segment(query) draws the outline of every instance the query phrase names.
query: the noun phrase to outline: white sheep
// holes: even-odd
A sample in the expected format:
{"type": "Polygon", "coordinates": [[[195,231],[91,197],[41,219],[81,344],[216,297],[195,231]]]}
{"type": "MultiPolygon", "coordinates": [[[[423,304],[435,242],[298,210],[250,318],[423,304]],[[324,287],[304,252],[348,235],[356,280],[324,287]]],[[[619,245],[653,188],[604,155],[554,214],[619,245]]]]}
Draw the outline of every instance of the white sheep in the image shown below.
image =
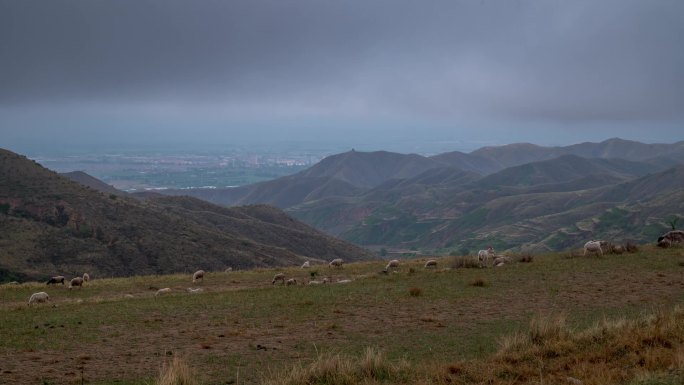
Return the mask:
{"type": "Polygon", "coordinates": [[[35,303],[48,302],[49,300],[49,295],[45,292],[38,292],[33,294],[32,294],[28,302],[29,306],[35,303]]]}
{"type": "Polygon", "coordinates": [[[349,279],[344,279],[342,280],[338,280],[337,283],[342,284],[350,283],[353,281],[349,279]]]}
{"type": "Polygon", "coordinates": [[[199,293],[203,291],[203,289],[201,288],[187,288],[187,291],[190,293],[199,293]]]}
{"type": "Polygon", "coordinates": [[[303,269],[308,268],[310,267],[310,263],[309,261],[305,261],[302,265],[301,268],[303,269]]]}
{"type": "Polygon", "coordinates": [[[399,260],[395,259],[389,261],[385,268],[385,270],[389,270],[391,268],[398,268],[399,266],[399,260]]]}
{"type": "Polygon", "coordinates": [[[319,285],[325,283],[320,281],[314,280],[312,280],[308,282],[308,285],[319,285]]]}
{"type": "Polygon", "coordinates": [[[488,261],[490,257],[494,258],[495,257],[495,253],[493,247],[489,246],[486,250],[479,250],[478,253],[478,260],[480,264],[481,267],[484,263],[485,268],[486,267],[488,266],[488,261]]]}
{"type": "Polygon", "coordinates": [[[273,278],[272,283],[273,284],[274,284],[278,281],[281,281],[284,285],[285,281],[285,274],[283,273],[276,273],[273,278]]]}
{"type": "Polygon", "coordinates": [[[297,283],[297,280],[295,278],[291,278],[289,279],[285,282],[287,286],[294,285],[298,284],[297,283]]]}
{"type": "Polygon", "coordinates": [[[427,268],[433,267],[437,267],[437,261],[433,259],[430,259],[432,260],[428,260],[425,264],[424,267],[427,268]]]}
{"type": "Polygon", "coordinates": [[[61,283],[63,284],[61,285],[65,285],[65,277],[63,276],[53,276],[55,277],[51,277],[47,282],[46,285],[61,283]]]}
{"type": "Polygon", "coordinates": [[[224,272],[227,273],[232,272],[233,270],[233,268],[231,267],[229,267],[225,269],[224,272]]]}
{"type": "Polygon", "coordinates": [[[677,243],[684,243],[684,231],[680,230],[672,230],[661,236],[658,239],[657,245],[660,247],[666,248],[671,246],[677,243]]]}
{"type": "Polygon", "coordinates": [[[82,278],[83,278],[84,281],[87,282],[90,280],[90,277],[88,273],[84,273],[82,278]]]}
{"type": "Polygon", "coordinates": [[[333,259],[329,264],[329,267],[333,267],[334,266],[340,268],[341,268],[343,264],[343,260],[340,258],[335,258],[337,259],[333,259]]]}
{"type": "Polygon", "coordinates": [[[80,288],[82,288],[84,281],[82,277],[76,277],[71,280],[69,285],[69,289],[71,289],[75,286],[77,286],[80,288]]]}
{"type": "Polygon", "coordinates": [[[155,296],[158,296],[162,294],[169,293],[173,290],[172,289],[167,287],[168,288],[163,288],[156,291],[155,296]]]}
{"type": "Polygon", "coordinates": [[[601,246],[601,241],[593,241],[593,240],[585,243],[583,256],[586,256],[587,252],[591,252],[596,253],[600,256],[604,255],[603,254],[601,246]]]}
{"type": "Polygon", "coordinates": [[[493,266],[503,266],[503,264],[508,263],[510,262],[510,258],[505,256],[498,256],[493,259],[493,266]]]}
{"type": "Polygon", "coordinates": [[[203,283],[203,279],[205,274],[204,270],[199,270],[195,272],[192,277],[192,281],[194,284],[197,280],[201,279],[203,283]]]}

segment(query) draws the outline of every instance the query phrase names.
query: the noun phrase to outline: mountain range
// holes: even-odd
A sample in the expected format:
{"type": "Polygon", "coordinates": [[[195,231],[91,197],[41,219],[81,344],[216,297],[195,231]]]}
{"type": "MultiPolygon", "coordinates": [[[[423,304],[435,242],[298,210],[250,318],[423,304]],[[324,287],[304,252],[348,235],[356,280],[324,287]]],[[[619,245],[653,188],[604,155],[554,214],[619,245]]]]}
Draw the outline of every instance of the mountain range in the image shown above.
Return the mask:
{"type": "Polygon", "coordinates": [[[228,189],[166,191],[164,193],[189,195],[225,206],[260,203],[280,207],[293,216],[325,232],[364,246],[442,252],[448,251],[463,252],[491,245],[501,250],[556,250],[579,246],[588,239],[604,238],[618,242],[626,241],[647,242],[666,230],[670,219],[684,215],[684,142],[669,144],[647,144],[615,138],[599,143],[584,143],[561,147],[545,147],[524,143],[482,148],[471,153],[453,152],[427,157],[414,154],[351,151],[331,156],[308,169],[296,174],[257,184],[228,189]]]}
{"type": "Polygon", "coordinates": [[[339,257],[349,261],[375,258],[373,254],[365,249],[329,236],[289,216],[281,210],[271,206],[257,205],[230,208],[222,207],[191,197],[172,197],[150,194],[140,199],[119,191],[83,173],[57,174],[18,154],[0,148],[0,282],[17,279],[41,278],[51,275],[76,275],[87,271],[94,276],[117,276],[190,272],[200,269],[222,270],[228,267],[243,268],[299,265],[305,260],[320,261],[339,257]]]}

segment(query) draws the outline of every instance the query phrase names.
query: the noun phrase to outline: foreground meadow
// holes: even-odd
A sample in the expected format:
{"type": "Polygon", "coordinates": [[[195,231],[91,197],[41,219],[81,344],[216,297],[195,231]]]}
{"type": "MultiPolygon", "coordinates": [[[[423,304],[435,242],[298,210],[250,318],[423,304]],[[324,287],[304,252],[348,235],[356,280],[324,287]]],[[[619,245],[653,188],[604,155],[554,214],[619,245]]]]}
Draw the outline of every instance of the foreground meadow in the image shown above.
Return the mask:
{"type": "MultiPolygon", "coordinates": [[[[583,383],[677,383],[684,367],[683,327],[684,313],[675,308],[684,304],[684,248],[664,250],[644,247],[633,254],[578,257],[568,253],[536,255],[530,263],[514,262],[498,268],[455,268],[456,257],[441,258],[436,269],[423,269],[424,259],[405,260],[394,273],[382,274],[383,262],[354,263],[338,269],[318,265],[306,270],[298,268],[207,273],[204,282],[193,284],[189,274],[92,280],[80,290],[34,283],[0,286],[0,383],[37,384],[150,384],[156,381],[163,366],[173,365],[194,372],[198,384],[311,383],[494,383],[542,383],[563,371],[582,374],[591,370],[574,357],[552,371],[553,363],[565,353],[580,354],[583,338],[595,342],[607,336],[628,334],[663,351],[649,352],[652,362],[668,362],[665,369],[649,364],[649,357],[622,364],[627,377],[609,375],[583,383]],[[636,331],[649,329],[646,325],[604,320],[653,320],[659,313],[669,326],[656,326],[663,334],[650,343],[647,336],[639,337],[636,331]],[[316,271],[318,280],[328,276],[333,283],[322,285],[272,286],[271,279],[277,271],[306,283],[316,271]],[[340,373],[345,366],[371,366],[366,377],[331,376],[322,365],[340,373]],[[31,293],[45,290],[52,302],[28,307],[27,302],[31,293]],[[517,373],[523,362],[533,366],[528,374],[517,373]],[[155,297],[156,289],[170,287],[173,292],[155,297]],[[559,346],[552,349],[539,348],[551,339],[559,346]],[[204,289],[201,293],[187,293],[189,287],[204,289]],[[647,382],[662,377],[664,382],[647,382]]],[[[621,341],[624,360],[630,360],[630,343],[621,341]]]]}

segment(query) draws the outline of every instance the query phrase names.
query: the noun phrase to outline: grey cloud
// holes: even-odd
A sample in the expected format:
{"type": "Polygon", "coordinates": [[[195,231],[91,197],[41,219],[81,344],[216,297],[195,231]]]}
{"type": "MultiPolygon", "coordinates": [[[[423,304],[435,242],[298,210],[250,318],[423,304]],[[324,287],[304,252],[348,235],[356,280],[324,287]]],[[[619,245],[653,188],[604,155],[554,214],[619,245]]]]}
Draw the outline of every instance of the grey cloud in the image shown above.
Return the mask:
{"type": "MultiPolygon", "coordinates": [[[[405,119],[439,125],[482,119],[565,122],[664,120],[682,122],[684,115],[684,22],[684,2],[675,0],[539,1],[403,1],[237,0],[233,1],[123,0],[112,1],[58,0],[44,2],[0,0],[0,109],[16,113],[17,108],[65,105],[68,110],[94,102],[132,116],[154,116],[155,106],[174,106],[177,114],[189,111],[187,118],[209,113],[226,122],[284,118],[318,123],[342,119],[355,123],[405,119]]],[[[157,118],[164,120],[163,107],[157,118]]]]}

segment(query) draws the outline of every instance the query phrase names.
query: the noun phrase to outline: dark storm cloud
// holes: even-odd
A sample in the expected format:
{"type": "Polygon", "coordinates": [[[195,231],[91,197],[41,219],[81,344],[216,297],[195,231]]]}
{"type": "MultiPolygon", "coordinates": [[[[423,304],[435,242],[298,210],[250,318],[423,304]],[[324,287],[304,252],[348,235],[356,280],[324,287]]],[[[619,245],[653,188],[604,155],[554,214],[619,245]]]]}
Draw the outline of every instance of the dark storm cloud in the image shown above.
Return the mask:
{"type": "Polygon", "coordinates": [[[483,119],[495,120],[573,122],[664,120],[681,122],[684,117],[684,4],[681,0],[533,1],[522,0],[438,1],[328,1],[314,0],[176,1],[172,0],[46,1],[0,1],[0,111],[21,116],[20,109],[48,107],[58,116],[84,110],[96,117],[98,111],[117,111],[137,119],[172,115],[180,121],[210,114],[217,121],[298,119],[318,123],[336,119],[372,122],[408,119],[443,124],[483,119]]]}

